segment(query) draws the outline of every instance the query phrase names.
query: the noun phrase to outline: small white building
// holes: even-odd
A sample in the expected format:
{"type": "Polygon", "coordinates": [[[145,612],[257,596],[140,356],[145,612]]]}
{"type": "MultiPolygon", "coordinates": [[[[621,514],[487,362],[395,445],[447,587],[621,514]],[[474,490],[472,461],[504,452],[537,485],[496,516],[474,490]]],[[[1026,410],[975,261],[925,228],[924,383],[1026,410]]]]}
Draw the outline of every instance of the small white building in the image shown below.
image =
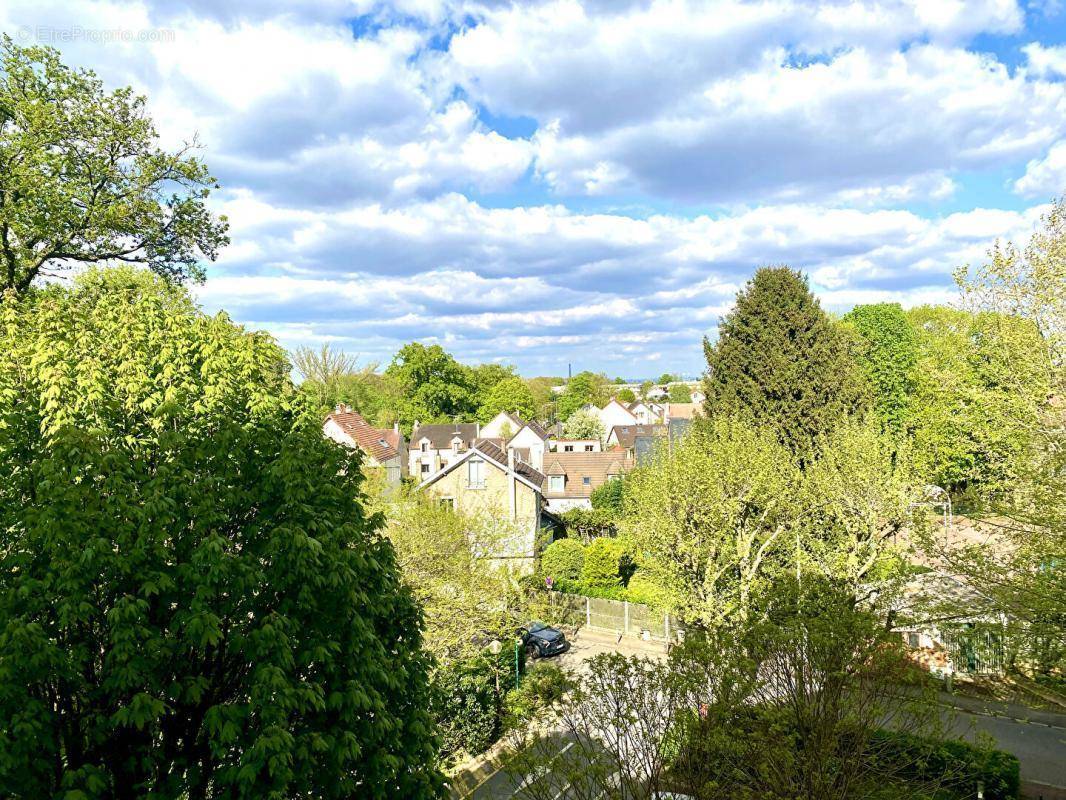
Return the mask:
{"type": "Polygon", "coordinates": [[[443,469],[463,455],[480,436],[480,426],[476,423],[434,424],[421,426],[416,422],[409,442],[409,473],[411,477],[421,481],[443,469]]]}

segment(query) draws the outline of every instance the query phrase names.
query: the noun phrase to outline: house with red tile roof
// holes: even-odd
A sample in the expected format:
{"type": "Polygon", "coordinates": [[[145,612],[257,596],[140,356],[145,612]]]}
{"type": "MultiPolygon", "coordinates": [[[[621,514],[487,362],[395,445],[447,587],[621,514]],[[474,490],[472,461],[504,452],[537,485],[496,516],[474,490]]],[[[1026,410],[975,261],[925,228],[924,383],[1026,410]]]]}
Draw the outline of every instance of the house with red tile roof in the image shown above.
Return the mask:
{"type": "Polygon", "coordinates": [[[405,473],[407,457],[407,443],[397,427],[388,430],[370,426],[361,415],[342,403],[327,417],[323,425],[323,432],[329,438],[348,447],[359,448],[364,454],[364,467],[372,469],[379,469],[383,471],[388,487],[398,488],[405,473]]]}

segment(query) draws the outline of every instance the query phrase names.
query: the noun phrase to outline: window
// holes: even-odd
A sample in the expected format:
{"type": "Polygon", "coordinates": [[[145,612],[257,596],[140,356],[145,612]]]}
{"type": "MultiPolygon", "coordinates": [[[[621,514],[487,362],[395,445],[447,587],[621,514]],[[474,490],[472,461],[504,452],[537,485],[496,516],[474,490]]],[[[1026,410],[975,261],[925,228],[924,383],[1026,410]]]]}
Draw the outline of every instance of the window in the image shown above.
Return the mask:
{"type": "Polygon", "coordinates": [[[593,452],[594,450],[594,446],[592,445],[585,445],[584,447],[584,451],[587,452],[593,452]]]}
{"type": "Polygon", "coordinates": [[[455,499],[450,497],[440,498],[440,503],[441,507],[448,510],[453,511],[455,510],[455,499]]]}
{"type": "Polygon", "coordinates": [[[420,445],[420,449],[422,453],[427,453],[428,451],[428,445],[429,443],[427,441],[423,440],[420,445]]]}
{"type": "Polygon", "coordinates": [[[564,452],[574,452],[574,446],[572,445],[565,445],[564,448],[564,452]]]}
{"type": "Polygon", "coordinates": [[[912,648],[918,648],[920,643],[919,633],[915,632],[908,632],[907,635],[908,646],[912,648]]]}
{"type": "Polygon", "coordinates": [[[484,488],[485,484],[484,470],[485,462],[479,459],[468,460],[468,488],[484,488]]]}
{"type": "Polygon", "coordinates": [[[427,463],[421,463],[421,474],[424,476],[429,474],[430,470],[430,465],[427,463]]]}
{"type": "Polygon", "coordinates": [[[582,481],[583,486],[587,487],[591,485],[591,478],[588,476],[583,476],[582,481]]]}
{"type": "Polygon", "coordinates": [[[564,489],[564,476],[558,476],[554,475],[549,477],[549,490],[553,492],[562,492],[564,489]]]}

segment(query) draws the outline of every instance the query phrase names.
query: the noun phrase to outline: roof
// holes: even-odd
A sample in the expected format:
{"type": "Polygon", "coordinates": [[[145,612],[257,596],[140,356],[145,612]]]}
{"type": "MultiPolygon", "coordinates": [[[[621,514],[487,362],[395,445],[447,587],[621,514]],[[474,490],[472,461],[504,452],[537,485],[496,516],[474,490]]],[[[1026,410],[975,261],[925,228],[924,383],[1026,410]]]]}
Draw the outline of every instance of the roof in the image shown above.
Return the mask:
{"type": "Polygon", "coordinates": [[[697,403],[668,403],[668,414],[671,419],[691,419],[700,413],[701,406],[697,403]]]}
{"type": "MultiPolygon", "coordinates": [[[[505,452],[490,440],[479,440],[458,458],[452,461],[445,467],[429,477],[419,485],[418,490],[434,482],[477,454],[481,455],[493,461],[502,469],[508,470],[508,458],[505,452]]],[[[514,473],[525,483],[538,492],[542,492],[545,479],[544,475],[527,463],[515,460],[514,465],[514,473]]]]}
{"type": "Polygon", "coordinates": [[[545,475],[550,476],[565,476],[563,492],[554,492],[550,490],[550,485],[545,478],[545,496],[551,498],[588,498],[597,487],[605,483],[609,477],[621,474],[634,466],[633,460],[618,452],[575,452],[571,453],[552,453],[545,456],[545,475]],[[583,484],[586,477],[590,479],[588,485],[583,484]]]}
{"type": "Polygon", "coordinates": [[[607,439],[615,438],[618,444],[626,448],[632,448],[637,437],[666,435],[666,426],[661,424],[637,424],[635,425],[622,425],[614,426],[609,434],[607,439]]]}
{"type": "Polygon", "coordinates": [[[424,438],[428,438],[433,449],[447,449],[451,447],[452,439],[458,434],[465,445],[470,446],[477,437],[479,432],[479,425],[475,423],[450,423],[448,424],[433,424],[419,426],[412,431],[410,440],[412,445],[424,438]]]}
{"type": "Polygon", "coordinates": [[[347,410],[335,411],[327,416],[327,421],[331,420],[363,450],[379,462],[384,462],[397,456],[400,447],[399,442],[399,434],[391,430],[384,430],[372,427],[356,411],[347,410]]]}
{"type": "Polygon", "coordinates": [[[525,422],[525,427],[527,427],[543,440],[547,440],[549,437],[548,431],[538,423],[533,421],[525,422]]]}

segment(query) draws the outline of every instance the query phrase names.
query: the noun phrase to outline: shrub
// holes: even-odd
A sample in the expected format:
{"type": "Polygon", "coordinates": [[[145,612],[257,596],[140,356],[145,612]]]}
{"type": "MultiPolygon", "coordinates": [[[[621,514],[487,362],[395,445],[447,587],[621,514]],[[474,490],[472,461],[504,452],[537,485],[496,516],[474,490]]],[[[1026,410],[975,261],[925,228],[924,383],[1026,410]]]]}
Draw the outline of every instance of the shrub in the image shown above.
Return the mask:
{"type": "Polygon", "coordinates": [[[605,512],[617,515],[622,514],[624,506],[625,482],[624,476],[607,481],[592,491],[590,501],[594,510],[605,512]]]}
{"type": "Polygon", "coordinates": [[[895,731],[879,730],[872,736],[871,749],[876,751],[879,759],[905,779],[926,780],[943,776],[944,786],[961,797],[975,797],[978,784],[983,784],[986,800],[1011,800],[1018,797],[1020,785],[1020,767],[1018,759],[1014,755],[1002,751],[976,747],[960,740],[934,741],[895,731]]]}
{"type": "Polygon", "coordinates": [[[581,581],[589,590],[624,587],[635,568],[626,541],[616,538],[603,537],[593,540],[585,549],[585,558],[581,573],[581,581]]]}
{"type": "Polygon", "coordinates": [[[669,592],[645,573],[638,570],[630,579],[627,586],[625,599],[632,603],[644,604],[657,609],[665,609],[670,607],[670,596],[669,592]]]}
{"type": "Polygon", "coordinates": [[[518,726],[531,720],[541,718],[555,706],[573,686],[573,682],[567,673],[554,664],[540,663],[525,675],[520,685],[509,693],[505,699],[505,719],[508,726],[518,726]]]}
{"type": "Polygon", "coordinates": [[[546,577],[552,577],[554,581],[576,581],[581,577],[585,556],[585,547],[576,539],[564,538],[553,543],[546,548],[541,558],[540,572],[546,577]]]}

